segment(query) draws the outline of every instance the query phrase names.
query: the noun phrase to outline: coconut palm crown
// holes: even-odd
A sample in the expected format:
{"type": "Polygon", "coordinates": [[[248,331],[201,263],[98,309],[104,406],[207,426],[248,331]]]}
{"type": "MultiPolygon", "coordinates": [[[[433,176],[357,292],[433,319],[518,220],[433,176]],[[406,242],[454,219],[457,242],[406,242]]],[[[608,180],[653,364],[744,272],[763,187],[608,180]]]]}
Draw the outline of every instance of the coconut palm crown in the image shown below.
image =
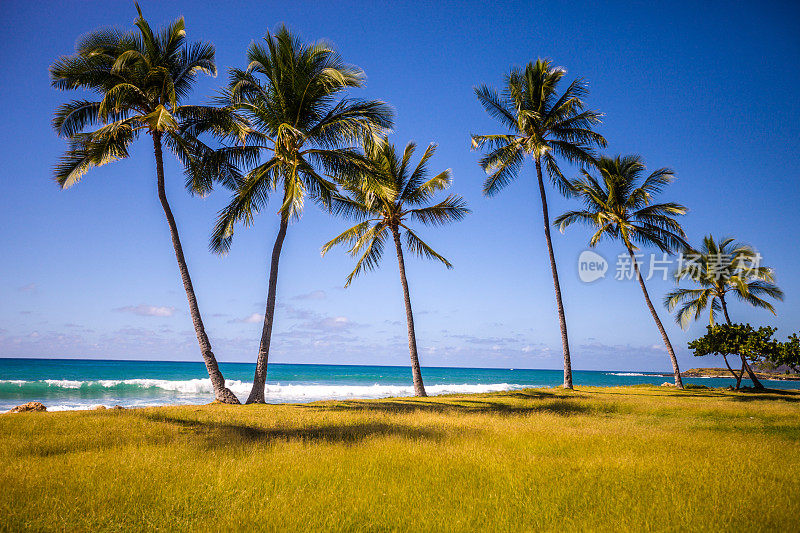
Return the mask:
{"type": "Polygon", "coordinates": [[[579,165],[591,165],[594,160],[593,147],[606,145],[605,137],[591,129],[601,122],[602,113],[585,109],[584,99],[588,94],[588,88],[583,78],[574,79],[562,94],[558,95],[558,85],[566,73],[565,69],[553,65],[550,60],[540,59],[522,69],[515,68],[505,77],[505,87],[500,94],[484,84],[476,88],[475,93],[486,112],[507,128],[508,134],[472,135],[473,149],[487,149],[488,153],[480,159],[479,164],[489,174],[485,181],[483,190],[485,195],[494,196],[518,176],[526,155],[530,155],[546,169],[555,186],[564,194],[570,194],[569,183],[558,165],[558,157],[579,165]]]}
{"type": "Polygon", "coordinates": [[[56,180],[62,188],[73,187],[91,168],[129,157],[129,147],[143,131],[162,141],[187,165],[195,162],[199,150],[205,147],[197,136],[204,131],[241,138],[246,132],[246,126],[234,116],[209,106],[185,105],[181,102],[190,94],[199,73],[216,75],[215,52],[213,44],[202,42],[186,43],[185,21],[180,18],[159,32],[153,31],[137,4],[136,32],[124,32],[114,29],[104,29],[90,33],[78,41],[75,55],[60,57],[50,68],[52,85],[59,90],[83,89],[96,95],[98,99],[77,99],[58,107],[53,120],[53,126],[59,136],[69,139],[69,148],[55,169],[56,180]],[[93,126],[100,126],[96,130],[86,131],[93,126]]]}
{"type": "Polygon", "coordinates": [[[685,234],[675,217],[686,213],[686,207],[676,203],[653,203],[653,198],[675,179],[673,171],[667,168],[660,168],[645,177],[645,166],[639,156],[631,155],[614,158],[602,157],[596,164],[599,178],[594,177],[586,170],[582,171],[583,178],[571,181],[570,187],[584,205],[584,209],[566,212],[555,219],[555,224],[562,230],[575,223],[582,223],[595,230],[588,244],[594,248],[604,237],[621,241],[628,252],[648,307],[661,334],[672,362],[676,386],[683,387],[677,360],[666,332],[651,301],[637,263],[634,251],[640,246],[654,246],[668,254],[686,247],[685,234]]]}
{"type": "Polygon", "coordinates": [[[638,250],[640,246],[654,246],[664,252],[671,253],[686,247],[685,234],[681,226],[673,217],[687,213],[686,207],[676,203],[652,203],[654,196],[662,191],[664,187],[674,180],[674,172],[668,168],[660,168],[644,178],[645,167],[640,156],[630,155],[616,158],[601,157],[596,166],[600,177],[595,179],[586,169],[581,171],[583,178],[570,182],[570,187],[585,206],[584,210],[569,211],[556,218],[554,223],[562,231],[570,225],[580,222],[596,230],[588,242],[593,248],[604,238],[619,240],[630,250],[638,250]]]}
{"type": "Polygon", "coordinates": [[[413,317],[402,249],[401,233],[405,233],[406,247],[415,255],[440,262],[452,269],[451,263],[420,238],[410,225],[413,221],[425,225],[441,225],[460,220],[470,211],[462,197],[450,194],[438,203],[430,204],[435,194],[448,188],[452,181],[449,169],[428,178],[427,164],[437,148],[434,144],[428,146],[417,165],[412,169],[411,160],[417,146],[412,142],[407,144],[401,156],[397,154],[395,147],[384,138],[378,143],[364,142],[365,155],[372,165],[357,183],[343,184],[342,193],[332,196],[331,207],[335,214],[359,221],[356,225],[346,230],[323,246],[322,255],[337,245],[348,246],[350,255],[357,258],[355,268],[347,277],[345,287],[349,286],[356,276],[379,265],[386,241],[391,237],[395,245],[405,302],[413,379],[416,395],[425,396],[418,358],[413,317]]]}
{"type": "Polygon", "coordinates": [[[392,111],[384,102],[344,98],[336,99],[336,95],[345,89],[362,87],[365,80],[364,72],[357,67],[345,64],[339,54],[325,42],[306,44],[283,26],[273,35],[267,34],[263,43],[252,43],[248,51],[248,68],[231,70],[228,85],[218,100],[223,107],[245,118],[251,128],[244,143],[223,148],[207,156],[202,168],[194,172],[195,188],[208,188],[227,164],[250,167],[235,186],[235,193],[227,207],[221,212],[211,238],[211,250],[225,254],[231,246],[236,223],[251,225],[255,215],[266,207],[270,194],[278,190],[283,195],[279,210],[281,218],[287,221],[301,217],[306,197],[327,206],[331,194],[336,188],[335,180],[347,179],[367,163],[352,145],[364,138],[376,138],[392,125],[392,111]]]}
{"type": "Polygon", "coordinates": [[[561,332],[564,363],[564,387],[572,389],[572,375],[566,319],[550,232],[550,220],[542,169],[543,165],[552,182],[562,194],[570,194],[569,182],[564,176],[559,166],[558,158],[583,166],[594,163],[593,147],[606,145],[605,138],[592,129],[600,122],[602,114],[585,108],[584,99],[588,93],[587,85],[580,77],[571,82],[562,94],[558,95],[558,86],[566,72],[563,68],[553,66],[549,60],[540,59],[522,69],[516,67],[506,76],[504,89],[500,94],[483,84],[475,89],[476,96],[488,114],[499,121],[508,133],[489,135],[472,135],[472,148],[487,150],[478,163],[488,175],[484,183],[483,191],[486,196],[494,196],[520,174],[526,154],[534,160],[542,207],[545,236],[555,291],[557,310],[561,332]]]}
{"type": "Polygon", "coordinates": [[[735,242],[734,238],[724,238],[717,242],[711,234],[704,238],[700,249],[687,249],[684,254],[685,259],[675,273],[675,277],[678,282],[688,278],[701,288],[678,288],[665,295],[664,303],[670,312],[675,311],[675,321],[685,329],[691,321],[699,319],[705,310],[709,309],[709,325],[714,325],[718,313],[722,312],[727,323],[731,324],[727,306],[726,296],[730,293],[743,302],[755,307],[775,313],[774,305],[764,298],[783,300],[783,292],[775,283],[774,270],[760,264],[760,255],[749,245],[735,242]]]}

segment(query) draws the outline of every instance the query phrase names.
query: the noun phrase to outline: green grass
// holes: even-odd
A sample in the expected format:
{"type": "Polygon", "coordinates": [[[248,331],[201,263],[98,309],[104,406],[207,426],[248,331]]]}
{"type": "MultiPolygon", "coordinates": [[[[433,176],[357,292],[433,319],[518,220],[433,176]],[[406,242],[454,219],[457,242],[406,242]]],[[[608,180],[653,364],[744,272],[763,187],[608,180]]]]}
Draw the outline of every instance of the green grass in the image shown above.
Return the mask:
{"type": "Polygon", "coordinates": [[[682,391],[645,386],[621,388],[580,388],[575,393],[538,389],[493,394],[289,405],[239,406],[212,405],[87,412],[0,415],[0,529],[71,530],[396,530],[430,531],[515,530],[789,530],[797,528],[800,508],[800,392],[754,394],[706,390],[682,391]]]}

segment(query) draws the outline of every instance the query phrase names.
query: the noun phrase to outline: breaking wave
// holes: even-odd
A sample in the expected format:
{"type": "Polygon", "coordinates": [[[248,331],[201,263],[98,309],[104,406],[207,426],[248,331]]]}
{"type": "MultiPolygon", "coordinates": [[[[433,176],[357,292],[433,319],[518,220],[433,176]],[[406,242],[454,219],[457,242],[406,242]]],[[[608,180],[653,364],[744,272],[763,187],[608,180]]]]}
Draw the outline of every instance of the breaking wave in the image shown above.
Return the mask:
{"type": "MultiPolygon", "coordinates": [[[[131,407],[152,405],[209,403],[212,399],[213,388],[209,379],[172,380],[148,379],[105,380],[80,381],[48,379],[36,381],[14,380],[0,380],[0,400],[35,397],[58,401],[57,405],[48,405],[49,410],[87,409],[99,405],[108,406],[118,404],[131,407]]],[[[271,403],[304,402],[327,400],[366,398],[382,398],[398,396],[413,396],[414,386],[380,384],[364,385],[308,384],[276,384],[267,384],[266,391],[267,401],[271,403]]],[[[429,395],[491,392],[523,388],[524,385],[504,383],[488,384],[432,384],[425,387],[429,395]]],[[[227,380],[225,385],[241,399],[246,398],[252,383],[238,380],[227,380]]]]}

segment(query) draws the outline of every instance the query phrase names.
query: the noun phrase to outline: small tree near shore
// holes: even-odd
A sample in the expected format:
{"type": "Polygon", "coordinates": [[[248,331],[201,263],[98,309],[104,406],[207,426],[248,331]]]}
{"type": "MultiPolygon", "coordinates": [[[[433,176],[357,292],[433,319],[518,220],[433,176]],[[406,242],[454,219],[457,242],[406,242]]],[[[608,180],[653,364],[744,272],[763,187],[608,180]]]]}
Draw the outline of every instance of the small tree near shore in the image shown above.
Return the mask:
{"type": "MultiPolygon", "coordinates": [[[[693,351],[695,356],[714,355],[738,355],[753,362],[765,361],[776,362],[785,353],[791,353],[791,340],[787,343],[781,343],[771,338],[777,328],[766,326],[755,329],[748,324],[724,324],[713,326],[707,326],[707,334],[693,341],[689,342],[688,347],[693,351]]],[[[739,389],[743,372],[737,375],[726,362],[726,365],[736,380],[736,389],[739,389]]],[[[763,389],[763,385],[756,379],[752,379],[754,388],[763,389]]]]}
{"type": "Polygon", "coordinates": [[[770,356],[768,362],[778,367],[784,366],[789,368],[795,373],[800,374],[800,336],[796,333],[790,336],[786,342],[780,343],[777,351],[770,356]]]}

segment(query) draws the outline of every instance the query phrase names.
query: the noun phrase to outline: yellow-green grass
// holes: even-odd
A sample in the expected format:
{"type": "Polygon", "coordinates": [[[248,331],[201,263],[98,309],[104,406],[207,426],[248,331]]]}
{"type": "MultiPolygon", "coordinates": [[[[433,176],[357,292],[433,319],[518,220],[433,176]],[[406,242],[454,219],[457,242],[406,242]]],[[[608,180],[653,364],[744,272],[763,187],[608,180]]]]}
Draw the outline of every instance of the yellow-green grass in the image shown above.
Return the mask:
{"type": "Polygon", "coordinates": [[[117,530],[349,530],[463,531],[484,530],[798,530],[800,513],[800,392],[743,393],[651,387],[581,388],[574,392],[535,389],[492,394],[280,405],[238,406],[214,405],[83,412],[9,414],[0,416],[0,529],[94,531],[117,530]]]}

